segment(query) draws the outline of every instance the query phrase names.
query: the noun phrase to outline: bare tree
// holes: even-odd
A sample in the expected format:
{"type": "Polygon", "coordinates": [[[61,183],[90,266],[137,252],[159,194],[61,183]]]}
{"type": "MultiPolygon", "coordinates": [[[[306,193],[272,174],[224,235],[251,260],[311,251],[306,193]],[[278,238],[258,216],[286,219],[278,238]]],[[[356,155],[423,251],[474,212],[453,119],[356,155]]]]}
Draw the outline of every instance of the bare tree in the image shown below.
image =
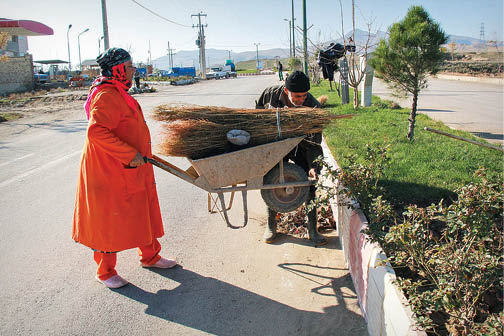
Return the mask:
{"type": "Polygon", "coordinates": [[[355,0],[352,0],[352,34],[347,38],[344,32],[343,19],[343,10],[341,0],[339,0],[341,15],[342,37],[345,49],[350,51],[343,56],[346,60],[348,64],[348,85],[353,88],[354,92],[353,99],[353,104],[354,108],[359,108],[358,88],[363,79],[366,72],[366,68],[368,59],[368,52],[372,46],[371,31],[373,25],[372,21],[366,23],[367,27],[367,36],[365,42],[356,41],[355,36],[355,0]]]}

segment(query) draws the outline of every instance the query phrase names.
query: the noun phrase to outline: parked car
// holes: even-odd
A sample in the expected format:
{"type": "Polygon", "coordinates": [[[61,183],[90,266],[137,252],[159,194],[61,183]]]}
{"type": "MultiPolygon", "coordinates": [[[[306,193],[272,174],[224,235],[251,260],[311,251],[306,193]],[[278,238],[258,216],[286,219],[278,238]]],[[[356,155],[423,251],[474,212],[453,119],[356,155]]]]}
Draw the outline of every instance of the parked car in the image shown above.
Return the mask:
{"type": "Polygon", "coordinates": [[[47,82],[49,78],[47,74],[36,72],[38,73],[34,73],[34,77],[35,81],[39,82],[40,83],[45,83],[47,82]]]}
{"type": "Polygon", "coordinates": [[[206,78],[209,79],[213,79],[228,78],[231,76],[225,71],[223,71],[221,67],[213,67],[210,72],[206,73],[206,78]]]}

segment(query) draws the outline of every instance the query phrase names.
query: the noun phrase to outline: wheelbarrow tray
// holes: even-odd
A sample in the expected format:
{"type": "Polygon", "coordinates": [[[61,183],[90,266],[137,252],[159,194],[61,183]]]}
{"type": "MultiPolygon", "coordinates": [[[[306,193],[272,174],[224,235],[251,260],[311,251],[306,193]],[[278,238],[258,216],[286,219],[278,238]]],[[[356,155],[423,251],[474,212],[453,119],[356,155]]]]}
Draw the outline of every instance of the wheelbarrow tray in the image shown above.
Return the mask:
{"type": "Polygon", "coordinates": [[[269,171],[293,149],[297,145],[305,138],[303,137],[285,139],[232,152],[195,160],[188,159],[198,174],[199,175],[194,184],[205,189],[209,188],[214,189],[234,185],[248,181],[260,179],[269,171]]]}

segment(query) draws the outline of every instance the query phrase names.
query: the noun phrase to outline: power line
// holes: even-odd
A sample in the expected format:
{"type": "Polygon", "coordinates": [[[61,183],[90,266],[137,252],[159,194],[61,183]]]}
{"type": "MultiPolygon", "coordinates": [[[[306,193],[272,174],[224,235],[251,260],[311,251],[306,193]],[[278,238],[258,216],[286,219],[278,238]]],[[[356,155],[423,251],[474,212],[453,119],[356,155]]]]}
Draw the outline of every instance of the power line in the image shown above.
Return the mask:
{"type": "Polygon", "coordinates": [[[146,7],[134,0],[130,0],[134,3],[143,8],[154,15],[164,20],[169,22],[183,27],[192,28],[192,27],[187,25],[181,24],[166,18],[160,15],[146,7]]]}

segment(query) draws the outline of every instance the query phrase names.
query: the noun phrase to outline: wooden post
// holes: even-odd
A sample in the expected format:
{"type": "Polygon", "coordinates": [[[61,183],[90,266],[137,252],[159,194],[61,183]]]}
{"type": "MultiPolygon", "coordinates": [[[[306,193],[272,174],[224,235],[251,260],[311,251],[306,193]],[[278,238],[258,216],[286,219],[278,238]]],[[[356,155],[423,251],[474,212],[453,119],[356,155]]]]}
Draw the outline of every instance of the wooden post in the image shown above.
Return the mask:
{"type": "Polygon", "coordinates": [[[433,129],[424,126],[424,130],[443,135],[448,137],[467,142],[484,147],[504,152],[503,148],[487,144],[478,142],[473,140],[461,137],[444,132],[439,130],[433,129]]]}

